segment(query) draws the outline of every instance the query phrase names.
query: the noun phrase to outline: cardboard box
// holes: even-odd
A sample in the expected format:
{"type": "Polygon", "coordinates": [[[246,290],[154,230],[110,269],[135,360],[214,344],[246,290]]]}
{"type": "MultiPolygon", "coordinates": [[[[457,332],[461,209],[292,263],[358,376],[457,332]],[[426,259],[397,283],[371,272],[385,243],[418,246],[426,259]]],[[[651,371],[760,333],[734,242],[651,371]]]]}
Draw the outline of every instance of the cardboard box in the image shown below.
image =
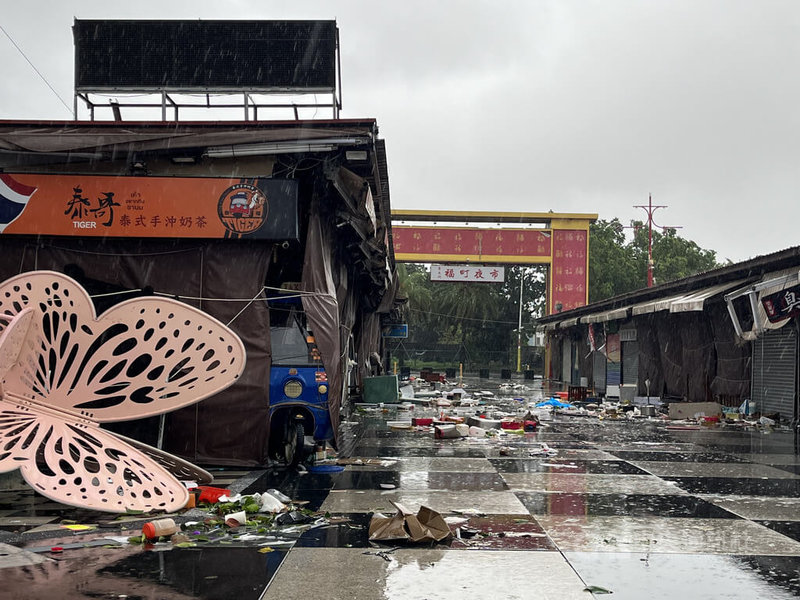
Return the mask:
{"type": "Polygon", "coordinates": [[[722,415],[722,407],[719,403],[711,402],[673,402],[669,404],[669,419],[692,419],[702,417],[714,417],[722,415]]]}
{"type": "Polygon", "coordinates": [[[427,507],[421,506],[416,514],[399,503],[391,502],[397,510],[396,515],[389,517],[377,514],[373,516],[369,526],[369,541],[394,541],[403,540],[415,543],[440,542],[452,536],[451,531],[441,514],[427,507]]]}

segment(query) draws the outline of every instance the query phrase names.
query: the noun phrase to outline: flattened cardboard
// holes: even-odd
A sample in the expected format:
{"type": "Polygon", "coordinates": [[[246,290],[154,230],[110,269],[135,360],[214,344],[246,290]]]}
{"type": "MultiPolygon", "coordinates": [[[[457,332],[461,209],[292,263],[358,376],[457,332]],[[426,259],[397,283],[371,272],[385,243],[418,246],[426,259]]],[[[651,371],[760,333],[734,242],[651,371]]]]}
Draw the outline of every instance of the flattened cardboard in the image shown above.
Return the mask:
{"type": "Polygon", "coordinates": [[[719,403],[713,402],[673,402],[669,404],[669,419],[680,419],[695,418],[698,414],[706,417],[719,416],[722,414],[722,407],[719,403]]]}
{"type": "Polygon", "coordinates": [[[401,504],[392,502],[398,512],[394,516],[388,517],[381,515],[373,516],[369,528],[369,541],[405,540],[414,543],[436,542],[445,540],[452,535],[448,525],[439,513],[427,507],[421,506],[416,515],[401,504]]]}

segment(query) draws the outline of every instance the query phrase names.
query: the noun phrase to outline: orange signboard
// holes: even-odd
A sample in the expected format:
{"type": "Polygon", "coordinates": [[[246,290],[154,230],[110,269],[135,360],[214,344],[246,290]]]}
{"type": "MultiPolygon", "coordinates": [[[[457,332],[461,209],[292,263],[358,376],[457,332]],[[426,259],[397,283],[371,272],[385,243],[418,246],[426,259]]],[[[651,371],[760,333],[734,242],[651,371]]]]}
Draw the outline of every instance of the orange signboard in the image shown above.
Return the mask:
{"type": "Polygon", "coordinates": [[[0,178],[0,233],[5,234],[20,234],[68,236],[164,238],[252,238],[274,240],[297,239],[299,235],[297,208],[297,182],[293,180],[261,179],[62,175],[1,173],[0,178]]]}

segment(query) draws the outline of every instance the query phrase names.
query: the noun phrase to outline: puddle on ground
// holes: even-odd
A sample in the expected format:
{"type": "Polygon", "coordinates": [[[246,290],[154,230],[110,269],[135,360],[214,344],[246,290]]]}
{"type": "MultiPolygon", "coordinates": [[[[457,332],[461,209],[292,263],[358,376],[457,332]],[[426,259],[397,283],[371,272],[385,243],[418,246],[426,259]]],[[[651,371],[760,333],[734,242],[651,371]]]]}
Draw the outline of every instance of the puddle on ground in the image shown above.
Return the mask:
{"type": "Polygon", "coordinates": [[[66,550],[59,554],[43,553],[50,560],[46,563],[24,567],[2,569],[3,593],[20,600],[48,598],[70,599],[87,598],[201,598],[206,599],[235,598],[239,600],[258,599],[287,553],[277,550],[261,554],[258,547],[202,547],[156,551],[142,550],[140,546],[129,545],[118,547],[95,547],[66,550]]]}
{"type": "Polygon", "coordinates": [[[614,600],[673,600],[677,598],[718,598],[728,600],[752,600],[758,598],[777,600],[796,598],[800,591],[800,557],[755,556],[749,557],[690,554],[589,553],[567,552],[566,558],[585,582],[612,591],[614,600]]]}
{"type": "Polygon", "coordinates": [[[588,516],[611,516],[701,518],[718,518],[733,519],[738,517],[728,511],[707,501],[696,497],[677,495],[564,493],[515,492],[518,498],[533,515],[588,516]]]}

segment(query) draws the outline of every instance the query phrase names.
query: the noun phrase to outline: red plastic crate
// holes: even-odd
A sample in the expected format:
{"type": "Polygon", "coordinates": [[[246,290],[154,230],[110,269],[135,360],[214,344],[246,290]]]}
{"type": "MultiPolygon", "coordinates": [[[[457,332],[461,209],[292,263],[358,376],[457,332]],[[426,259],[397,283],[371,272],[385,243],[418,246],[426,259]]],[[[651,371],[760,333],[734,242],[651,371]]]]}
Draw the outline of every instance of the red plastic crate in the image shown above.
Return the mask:
{"type": "Polygon", "coordinates": [[[223,496],[231,496],[231,492],[227,489],[208,486],[198,486],[201,492],[198,499],[199,502],[205,502],[214,503],[218,502],[219,498],[223,496]]]}

